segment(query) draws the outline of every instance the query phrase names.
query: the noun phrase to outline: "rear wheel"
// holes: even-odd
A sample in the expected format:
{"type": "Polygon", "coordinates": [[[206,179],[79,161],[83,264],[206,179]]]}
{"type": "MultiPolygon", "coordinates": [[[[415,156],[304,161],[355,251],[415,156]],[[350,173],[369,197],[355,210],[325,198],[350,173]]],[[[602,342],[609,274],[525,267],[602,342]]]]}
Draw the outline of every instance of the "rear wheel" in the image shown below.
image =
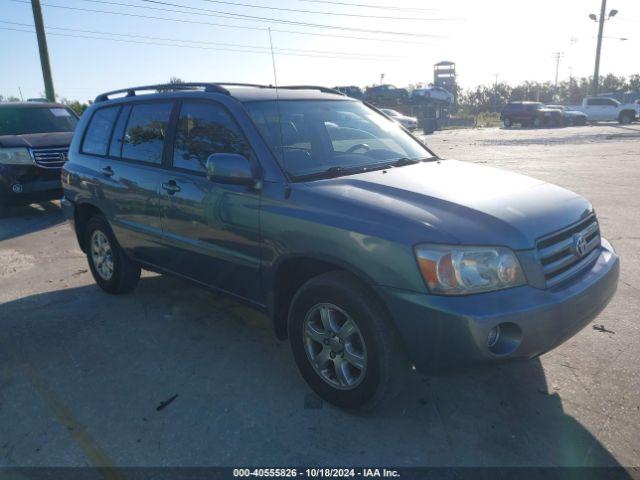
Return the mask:
{"type": "Polygon", "coordinates": [[[531,123],[534,128],[538,128],[542,125],[542,121],[540,117],[535,117],[532,121],[531,123]]]}
{"type": "Polygon", "coordinates": [[[307,383],[320,397],[337,406],[348,409],[372,409],[388,400],[398,393],[409,365],[396,332],[378,299],[356,279],[345,272],[330,272],[310,280],[302,286],[293,299],[288,322],[290,343],[297,366],[307,383]]]}
{"type": "Polygon", "coordinates": [[[134,289],[139,280],[141,271],[139,266],[127,257],[117,242],[105,218],[101,215],[95,215],[88,221],[85,233],[86,254],[91,271],[96,282],[103,290],[113,294],[126,293],[134,289]]]}
{"type": "Polygon", "coordinates": [[[513,125],[513,123],[511,119],[507,117],[508,118],[504,118],[503,123],[505,128],[511,128],[513,125]]]}

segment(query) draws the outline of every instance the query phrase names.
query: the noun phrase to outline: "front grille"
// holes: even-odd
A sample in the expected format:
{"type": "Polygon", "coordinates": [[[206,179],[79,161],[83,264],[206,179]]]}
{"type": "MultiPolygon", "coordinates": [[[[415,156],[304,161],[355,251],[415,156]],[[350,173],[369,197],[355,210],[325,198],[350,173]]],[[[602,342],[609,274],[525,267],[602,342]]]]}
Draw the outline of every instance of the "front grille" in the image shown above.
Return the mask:
{"type": "Polygon", "coordinates": [[[63,147],[61,148],[53,148],[31,149],[31,153],[36,164],[42,168],[53,169],[57,169],[61,168],[68,158],[68,147],[63,147]]]}
{"type": "Polygon", "coordinates": [[[601,241],[599,226],[594,214],[587,218],[562,230],[538,239],[537,246],[538,256],[541,263],[547,287],[552,287],[578,274],[590,266],[598,258],[601,241]],[[579,242],[580,238],[584,241],[579,242]]]}

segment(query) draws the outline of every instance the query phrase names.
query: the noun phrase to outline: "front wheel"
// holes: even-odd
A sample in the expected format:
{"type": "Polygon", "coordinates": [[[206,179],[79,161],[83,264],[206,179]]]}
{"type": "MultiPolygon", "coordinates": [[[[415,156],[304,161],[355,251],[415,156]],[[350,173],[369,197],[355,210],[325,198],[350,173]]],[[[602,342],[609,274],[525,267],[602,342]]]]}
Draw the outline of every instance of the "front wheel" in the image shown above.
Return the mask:
{"type": "Polygon", "coordinates": [[[620,115],[619,122],[620,124],[627,125],[631,124],[633,120],[633,116],[632,115],[628,113],[623,113],[625,114],[620,115]]]}
{"type": "Polygon", "coordinates": [[[540,117],[535,117],[532,122],[532,126],[535,128],[539,128],[542,124],[542,121],[540,117]]]}
{"type": "Polygon", "coordinates": [[[127,257],[117,241],[105,218],[101,215],[96,215],[89,220],[87,224],[85,242],[87,258],[93,276],[97,284],[105,291],[116,294],[129,292],[134,289],[139,280],[141,272],[140,267],[127,257]]]}
{"type": "Polygon", "coordinates": [[[509,118],[504,118],[503,123],[505,128],[511,128],[513,125],[513,123],[511,119],[509,118]]]}
{"type": "Polygon", "coordinates": [[[339,407],[349,409],[371,409],[387,401],[398,393],[409,365],[396,332],[378,299],[356,279],[345,272],[330,272],[311,279],[302,286],[293,299],[288,320],[289,336],[294,357],[301,374],[309,385],[320,397],[339,407]]]}

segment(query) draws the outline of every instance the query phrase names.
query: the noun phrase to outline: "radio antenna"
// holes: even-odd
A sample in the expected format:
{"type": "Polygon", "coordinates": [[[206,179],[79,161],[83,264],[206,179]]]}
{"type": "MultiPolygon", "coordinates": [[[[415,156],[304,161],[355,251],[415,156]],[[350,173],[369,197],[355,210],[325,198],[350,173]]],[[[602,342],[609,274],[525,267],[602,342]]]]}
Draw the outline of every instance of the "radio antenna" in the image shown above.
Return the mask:
{"type": "Polygon", "coordinates": [[[271,29],[272,28],[268,27],[268,31],[272,61],[273,74],[274,78],[274,82],[276,97],[276,105],[280,138],[281,162],[283,162],[283,168],[284,166],[284,147],[282,125],[282,121],[280,108],[280,104],[277,73],[276,63],[273,45],[272,34],[271,29]]]}

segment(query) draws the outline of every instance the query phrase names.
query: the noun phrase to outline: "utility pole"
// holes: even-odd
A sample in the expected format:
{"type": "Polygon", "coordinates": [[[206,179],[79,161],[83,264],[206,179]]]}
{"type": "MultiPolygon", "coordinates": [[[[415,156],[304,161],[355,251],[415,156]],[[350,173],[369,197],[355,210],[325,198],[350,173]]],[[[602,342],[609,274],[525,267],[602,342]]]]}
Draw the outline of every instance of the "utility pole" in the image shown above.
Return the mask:
{"type": "Polygon", "coordinates": [[[599,20],[599,25],[597,43],[595,65],[594,69],[593,86],[593,95],[597,96],[598,92],[599,84],[599,73],[601,50],[602,41],[605,18],[606,4],[606,0],[602,0],[600,13],[599,20]]]}
{"type": "Polygon", "coordinates": [[[494,106],[493,111],[496,112],[497,112],[497,101],[498,93],[497,95],[498,79],[498,73],[494,74],[495,78],[494,87],[494,96],[493,94],[494,100],[494,106]]]}
{"type": "Polygon", "coordinates": [[[45,89],[45,94],[48,101],[53,102],[55,101],[55,95],[52,77],[47,44],[45,31],[41,8],[40,0],[31,0],[32,7],[37,38],[45,89]]]}
{"type": "Polygon", "coordinates": [[[559,68],[560,60],[563,56],[563,52],[554,52],[553,55],[556,61],[555,77],[554,88],[554,94],[557,98],[558,94],[558,80],[559,68]]]}

